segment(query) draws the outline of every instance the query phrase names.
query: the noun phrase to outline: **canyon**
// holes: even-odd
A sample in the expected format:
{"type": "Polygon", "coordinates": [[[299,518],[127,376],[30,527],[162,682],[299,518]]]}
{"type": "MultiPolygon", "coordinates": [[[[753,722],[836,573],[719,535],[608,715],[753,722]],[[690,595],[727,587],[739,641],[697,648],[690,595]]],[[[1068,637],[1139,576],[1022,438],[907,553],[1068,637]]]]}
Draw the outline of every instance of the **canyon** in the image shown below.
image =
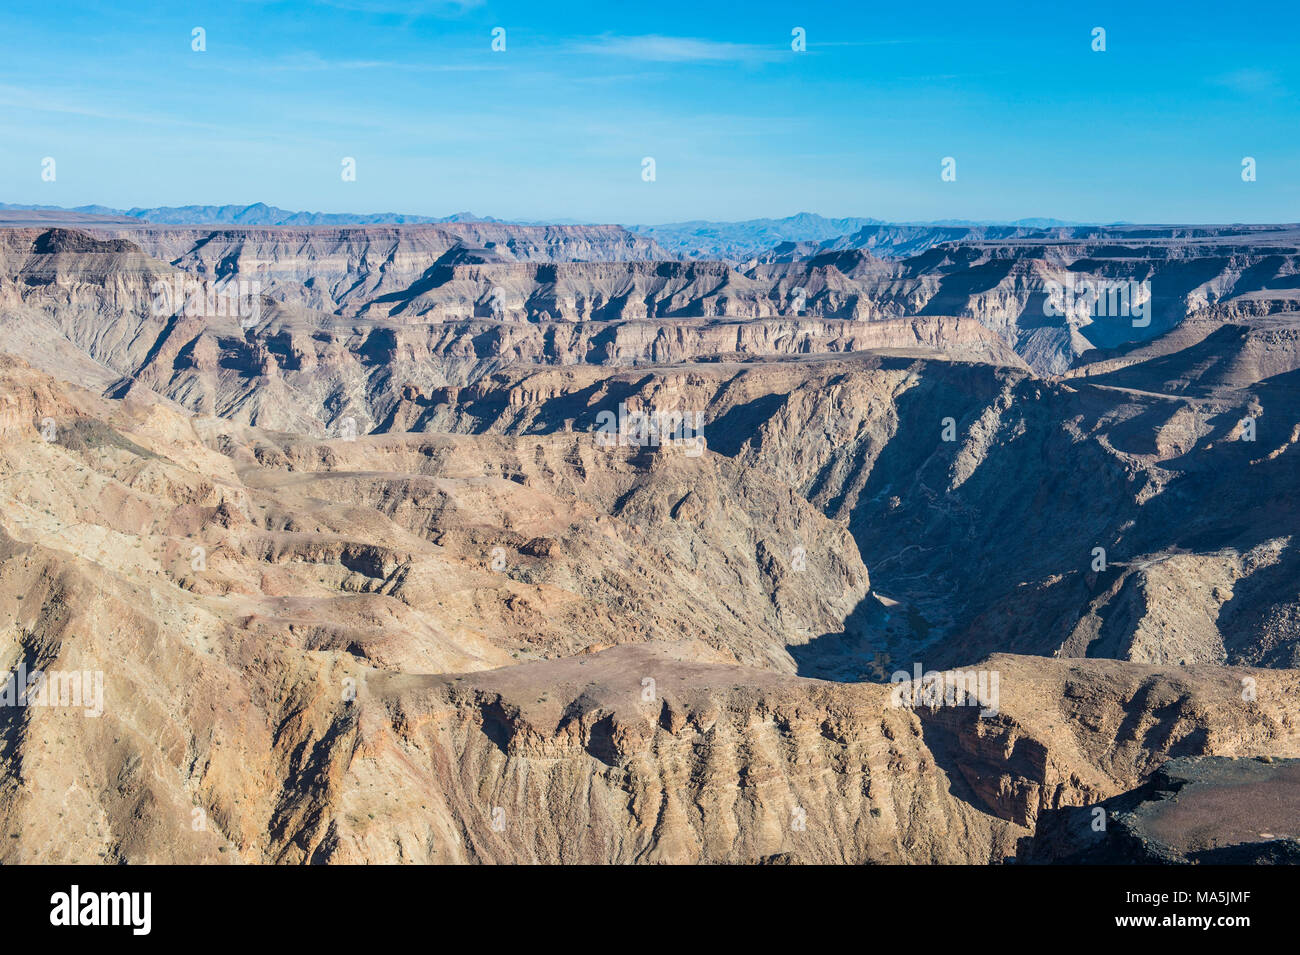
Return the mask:
{"type": "Polygon", "coordinates": [[[57,705],[0,708],[0,860],[93,863],[1029,863],[1291,859],[1298,834],[1272,823],[1183,838],[1224,796],[1289,786],[1300,750],[1300,512],[1300,226],[916,226],[852,221],[840,236],[753,248],[753,229],[721,233],[735,257],[689,258],[680,233],[471,221],[308,225],[169,224],[34,211],[0,229],[0,541],[1,671],[103,673],[103,715],[57,705]],[[1046,310],[1051,290],[1080,281],[1142,283],[1152,319],[1046,310]],[[919,672],[997,674],[996,705],[899,704],[919,672]],[[654,411],[687,416],[690,441],[601,440],[601,422],[654,411]],[[159,293],[159,288],[223,288],[255,288],[252,319],[159,293]],[[1187,824],[1166,802],[1185,791],[1187,824]],[[1113,824],[1096,840],[1094,806],[1113,824]]]}

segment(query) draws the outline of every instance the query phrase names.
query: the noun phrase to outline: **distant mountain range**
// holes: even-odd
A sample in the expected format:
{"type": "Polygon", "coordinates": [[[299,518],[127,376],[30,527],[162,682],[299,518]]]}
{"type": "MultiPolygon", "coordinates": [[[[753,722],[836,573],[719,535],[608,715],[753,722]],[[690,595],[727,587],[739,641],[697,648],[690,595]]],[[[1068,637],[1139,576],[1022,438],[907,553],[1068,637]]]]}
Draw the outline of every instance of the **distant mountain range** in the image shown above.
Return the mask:
{"type": "Polygon", "coordinates": [[[453,222],[498,222],[502,220],[462,212],[443,217],[435,217],[392,213],[358,214],[291,211],[261,203],[246,205],[191,205],[176,207],[133,208],[125,210],[98,205],[85,205],[69,209],[56,206],[0,203],[0,210],[28,210],[70,212],[90,216],[124,217],[155,224],[194,225],[226,224],[252,226],[322,226],[384,224],[433,224],[453,222]]]}
{"type": "MultiPolygon", "coordinates": [[[[733,263],[791,261],[831,251],[859,248],[884,257],[911,256],[943,242],[1028,236],[1038,230],[1076,228],[1081,224],[1046,218],[1032,218],[1003,223],[952,219],[929,222],[896,222],[864,217],[831,217],[805,212],[786,217],[730,221],[695,220],[657,225],[625,225],[622,229],[655,243],[665,256],[680,260],[719,260],[733,263]]],[[[99,226],[145,224],[201,226],[205,225],[306,227],[397,224],[490,224],[502,226],[582,225],[574,220],[547,222],[515,222],[463,212],[441,217],[388,213],[360,214],[292,211],[262,203],[119,209],[100,205],[85,205],[73,208],[0,203],[0,225],[33,227],[59,225],[99,226]]]]}
{"type": "MultiPolygon", "coordinates": [[[[572,219],[533,221],[501,219],[465,211],[441,217],[386,212],[360,214],[293,211],[259,202],[248,205],[236,204],[117,208],[96,204],[71,207],[0,202],[0,210],[68,212],[89,216],[124,217],[157,224],[203,225],[212,224],[309,226],[316,225],[381,224],[434,224],[452,222],[491,222],[532,225],[547,224],[594,224],[572,219]]],[[[858,231],[868,225],[921,225],[941,227],[975,227],[995,225],[1041,228],[1083,224],[1048,218],[1034,218],[1011,221],[946,219],[929,222],[901,222],[865,217],[826,217],[815,213],[803,212],[782,218],[760,218],[736,221],[694,220],[653,225],[626,225],[632,231],[687,245],[696,244],[713,246],[719,243],[752,244],[756,242],[764,249],[781,242],[819,242],[858,231]]]]}
{"type": "Polygon", "coordinates": [[[933,232],[946,230],[960,236],[968,233],[954,230],[982,230],[992,227],[1007,230],[1032,230],[1077,225],[1063,220],[1037,218],[995,223],[971,220],[942,220],[934,222],[890,222],[886,220],[859,217],[831,218],[807,212],[779,219],[765,218],[733,222],[697,220],[652,226],[632,225],[628,229],[652,238],[662,247],[682,259],[719,259],[740,262],[758,258],[775,250],[794,249],[809,254],[848,237],[885,229],[903,228],[933,232]]]}
{"type": "Polygon", "coordinates": [[[679,258],[696,258],[742,260],[756,256],[782,243],[817,243],[856,232],[868,226],[884,224],[883,220],[857,217],[829,218],[805,212],[779,219],[763,218],[732,222],[696,220],[658,225],[629,225],[627,229],[650,237],[679,258]]]}

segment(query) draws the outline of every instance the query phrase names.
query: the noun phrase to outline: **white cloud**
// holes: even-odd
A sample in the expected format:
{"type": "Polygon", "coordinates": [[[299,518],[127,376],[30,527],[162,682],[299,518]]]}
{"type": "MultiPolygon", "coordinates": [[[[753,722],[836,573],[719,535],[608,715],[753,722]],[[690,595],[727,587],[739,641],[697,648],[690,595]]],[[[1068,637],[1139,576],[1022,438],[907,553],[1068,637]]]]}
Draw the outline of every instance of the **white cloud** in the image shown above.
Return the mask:
{"type": "Polygon", "coordinates": [[[483,6],[485,0],[420,0],[420,2],[394,2],[394,0],[323,0],[327,5],[353,12],[387,15],[402,15],[412,18],[427,16],[440,17],[458,17],[469,11],[483,6]]]}
{"type": "Polygon", "coordinates": [[[773,59],[782,52],[778,49],[746,44],[687,37],[676,37],[650,34],[635,36],[606,36],[577,43],[572,48],[575,52],[613,56],[646,61],[680,63],[701,62],[748,61],[773,59]]]}

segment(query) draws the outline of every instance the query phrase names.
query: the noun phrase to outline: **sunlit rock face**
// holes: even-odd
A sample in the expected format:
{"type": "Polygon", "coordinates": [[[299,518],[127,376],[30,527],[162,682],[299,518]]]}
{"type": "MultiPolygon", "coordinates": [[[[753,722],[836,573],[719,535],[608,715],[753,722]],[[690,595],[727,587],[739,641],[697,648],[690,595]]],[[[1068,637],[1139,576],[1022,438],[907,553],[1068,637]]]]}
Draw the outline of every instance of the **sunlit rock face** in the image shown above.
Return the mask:
{"type": "MultiPolygon", "coordinates": [[[[5,862],[965,862],[1059,861],[1083,851],[1071,827],[1098,806],[1138,820],[1120,825],[1190,861],[1217,847],[1182,844],[1158,789],[1263,799],[1300,753],[1300,589],[1296,572],[1300,343],[1290,231],[1280,228],[965,233],[942,240],[866,227],[855,241],[737,261],[673,261],[655,239],[613,227],[518,227],[486,222],[399,227],[166,227],[0,228],[0,604],[4,611],[0,792],[5,862]],[[1135,315],[1096,315],[1076,307],[1081,281],[1139,283],[1135,315]]],[[[1270,844],[1277,839],[1224,832],[1219,845],[1270,844]]]]}

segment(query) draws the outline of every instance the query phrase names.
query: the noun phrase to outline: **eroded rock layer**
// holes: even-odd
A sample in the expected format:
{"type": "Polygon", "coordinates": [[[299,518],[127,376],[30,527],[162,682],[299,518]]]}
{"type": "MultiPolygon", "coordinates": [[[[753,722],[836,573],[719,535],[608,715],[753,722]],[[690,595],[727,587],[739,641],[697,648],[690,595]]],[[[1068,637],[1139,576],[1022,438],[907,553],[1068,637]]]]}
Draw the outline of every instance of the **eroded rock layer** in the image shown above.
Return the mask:
{"type": "MultiPolygon", "coordinates": [[[[887,262],[848,248],[745,265],[654,261],[650,241],[620,232],[451,224],[444,229],[232,230],[0,230],[0,580],[0,670],[15,675],[0,715],[0,860],[14,862],[633,862],[980,863],[1073,857],[1064,831],[1091,809],[1141,801],[1186,758],[1229,758],[1252,800],[1286,782],[1259,760],[1300,758],[1300,587],[1296,573],[1300,341],[1288,300],[1293,252],[1259,250],[1286,234],[1178,234],[1106,236],[980,236],[887,262]],[[1150,279],[1169,293],[1150,327],[1029,322],[1044,284],[1081,269],[1150,279]],[[189,286],[255,275],[264,283],[233,308],[188,307],[189,286]]],[[[1195,840],[1165,805],[1151,823],[1175,862],[1237,842],[1195,840]]]]}

